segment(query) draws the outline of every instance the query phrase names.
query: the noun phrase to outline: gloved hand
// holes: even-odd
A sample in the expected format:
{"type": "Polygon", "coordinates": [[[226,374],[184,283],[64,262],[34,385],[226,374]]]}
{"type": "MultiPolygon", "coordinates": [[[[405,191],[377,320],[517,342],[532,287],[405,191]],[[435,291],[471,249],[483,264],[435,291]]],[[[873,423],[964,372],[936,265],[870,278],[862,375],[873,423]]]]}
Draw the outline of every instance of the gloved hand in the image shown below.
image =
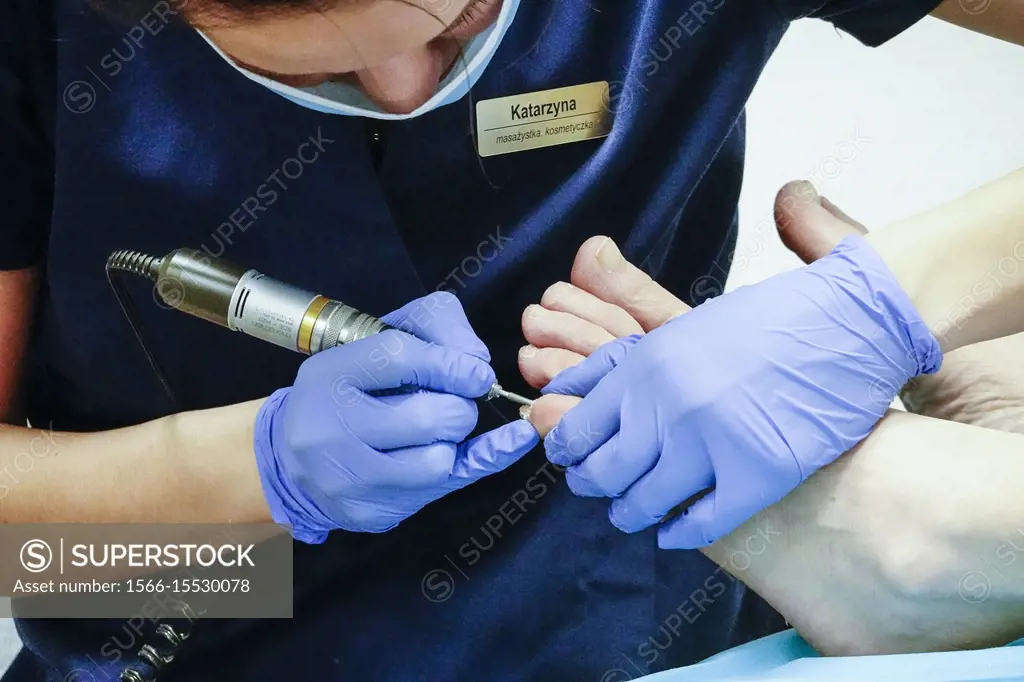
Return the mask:
{"type": "Polygon", "coordinates": [[[681,517],[667,521],[658,531],[659,547],[690,549],[710,544],[765,508],[777,502],[820,467],[825,466],[867,436],[907,380],[940,368],[941,348],[884,262],[864,239],[855,236],[842,241],[831,254],[810,265],[711,300],[642,337],[636,335],[608,343],[580,364],[559,374],[543,392],[586,396],[544,439],[549,461],[566,467],[569,486],[579,495],[613,497],[610,521],[624,532],[636,532],[659,522],[676,507],[713,487],[681,517]]]}
{"type": "Polygon", "coordinates": [[[254,446],[263,488],[275,522],[291,525],[294,538],[310,543],[322,543],[331,529],[374,533],[387,531],[431,502],[511,465],[538,444],[539,437],[527,421],[517,421],[463,443],[476,425],[478,414],[474,399],[485,395],[495,380],[488,351],[474,333],[457,298],[444,291],[419,299],[382,319],[390,325],[410,332],[390,331],[312,356],[301,365],[294,386],[276,391],[260,409],[254,432],[254,446]],[[378,396],[370,393],[414,385],[427,390],[378,396]]]}

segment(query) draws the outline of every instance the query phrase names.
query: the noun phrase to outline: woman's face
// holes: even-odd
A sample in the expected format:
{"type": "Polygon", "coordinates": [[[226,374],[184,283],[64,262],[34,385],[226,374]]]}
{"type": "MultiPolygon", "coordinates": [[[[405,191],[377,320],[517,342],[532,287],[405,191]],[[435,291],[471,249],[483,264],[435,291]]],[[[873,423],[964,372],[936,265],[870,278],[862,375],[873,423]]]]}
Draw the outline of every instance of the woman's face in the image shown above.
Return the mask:
{"type": "Polygon", "coordinates": [[[303,11],[240,21],[198,21],[199,28],[236,62],[252,71],[292,86],[311,86],[330,80],[343,80],[359,87],[384,110],[393,113],[409,113],[433,96],[439,82],[458,58],[460,46],[492,24],[499,14],[503,0],[337,0],[333,7],[319,11],[303,11]]]}

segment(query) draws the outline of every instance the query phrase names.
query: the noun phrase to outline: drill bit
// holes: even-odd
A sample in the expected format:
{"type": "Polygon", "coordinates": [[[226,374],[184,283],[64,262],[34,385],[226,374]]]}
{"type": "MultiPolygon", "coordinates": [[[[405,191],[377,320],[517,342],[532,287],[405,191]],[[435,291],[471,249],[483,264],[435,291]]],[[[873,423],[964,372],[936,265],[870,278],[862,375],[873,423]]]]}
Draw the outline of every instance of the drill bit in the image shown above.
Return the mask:
{"type": "Polygon", "coordinates": [[[532,406],[534,401],[512,392],[506,390],[499,384],[494,384],[485,399],[489,401],[499,397],[514,403],[525,406],[532,406]]]}

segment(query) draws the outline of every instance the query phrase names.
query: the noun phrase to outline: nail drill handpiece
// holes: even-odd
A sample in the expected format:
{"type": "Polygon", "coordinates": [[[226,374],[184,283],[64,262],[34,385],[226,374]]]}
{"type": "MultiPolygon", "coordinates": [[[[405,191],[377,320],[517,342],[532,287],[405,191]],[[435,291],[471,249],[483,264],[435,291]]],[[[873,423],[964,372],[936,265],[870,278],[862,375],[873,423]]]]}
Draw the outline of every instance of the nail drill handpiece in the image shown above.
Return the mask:
{"type": "MultiPolygon", "coordinates": [[[[155,293],[170,307],[294,351],[311,355],[341,344],[350,343],[393,328],[379,319],[332,299],[277,281],[254,270],[245,270],[228,262],[213,258],[198,250],[178,249],[161,258],[130,251],[117,251],[108,260],[106,269],[133,273],[155,281],[155,293]]],[[[497,382],[485,397],[487,401],[500,398],[522,405],[530,406],[534,401],[503,389],[497,382]]]]}

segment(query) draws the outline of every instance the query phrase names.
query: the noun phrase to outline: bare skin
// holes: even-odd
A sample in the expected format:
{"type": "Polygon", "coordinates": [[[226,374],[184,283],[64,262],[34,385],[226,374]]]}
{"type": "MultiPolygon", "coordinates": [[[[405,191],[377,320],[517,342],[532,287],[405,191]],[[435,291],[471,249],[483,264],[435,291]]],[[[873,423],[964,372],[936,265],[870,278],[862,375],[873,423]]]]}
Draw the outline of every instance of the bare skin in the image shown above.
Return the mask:
{"type": "MultiPolygon", "coordinates": [[[[970,601],[969,582],[1008,538],[1014,538],[1023,505],[1013,483],[1024,470],[1024,438],[970,425],[975,419],[990,426],[995,403],[1004,431],[1019,431],[1024,415],[1024,383],[1002,375],[1024,353],[1024,336],[1016,335],[948,353],[942,372],[910,386],[905,398],[914,408],[958,423],[898,412],[891,413],[862,445],[807,481],[791,495],[703,551],[770,601],[818,650],[828,654],[898,653],[1001,645],[1024,634],[1024,571],[1001,566],[1003,581],[992,574],[991,591],[981,603],[970,601]],[[782,538],[741,572],[730,558],[765,526],[779,532],[782,538]]],[[[586,325],[598,327],[612,337],[649,331],[689,308],[634,266],[612,258],[618,250],[602,237],[584,243],[576,259],[569,283],[555,284],[523,319],[524,334],[530,343],[520,354],[520,368],[530,384],[538,388],[594,350],[600,334],[586,325]],[[578,319],[563,326],[568,315],[578,319]]],[[[865,230],[826,200],[810,199],[805,186],[787,185],[777,199],[777,217],[783,242],[807,261],[823,256],[846,235],[865,230]]],[[[530,419],[544,435],[579,398],[548,395],[535,403],[530,419]]]]}
{"type": "MultiPolygon", "coordinates": [[[[191,0],[185,9],[191,20],[239,63],[270,78],[295,86],[312,86],[332,79],[353,83],[384,110],[397,114],[413,111],[432,95],[438,82],[457,59],[460,45],[495,22],[504,0],[375,0],[368,2],[343,1],[311,11],[266,13],[261,16],[238,16],[219,10],[215,0],[191,0]]],[[[1024,45],[1024,20],[1017,0],[944,0],[933,16],[975,31],[1024,45]]]]}
{"type": "Polygon", "coordinates": [[[433,95],[440,81],[457,60],[462,45],[495,22],[504,0],[379,0],[372,2],[342,2],[318,12],[275,13],[260,17],[220,16],[212,3],[195,3],[190,13],[193,23],[242,66],[280,82],[297,87],[316,85],[332,79],[353,83],[384,110],[394,113],[411,113],[433,95]]]}

